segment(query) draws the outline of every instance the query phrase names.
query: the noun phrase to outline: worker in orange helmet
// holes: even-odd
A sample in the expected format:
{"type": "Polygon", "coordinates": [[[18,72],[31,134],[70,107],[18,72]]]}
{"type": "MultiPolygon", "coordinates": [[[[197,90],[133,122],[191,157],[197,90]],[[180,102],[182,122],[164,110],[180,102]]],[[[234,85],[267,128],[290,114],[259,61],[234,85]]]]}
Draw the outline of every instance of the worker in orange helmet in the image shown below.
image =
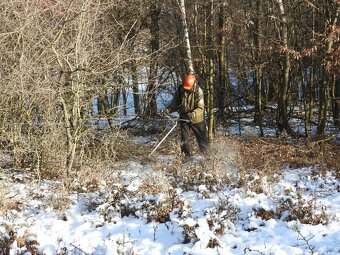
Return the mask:
{"type": "Polygon", "coordinates": [[[190,128],[194,133],[196,138],[201,152],[204,154],[208,153],[209,143],[207,136],[206,125],[204,115],[204,97],[202,89],[198,86],[196,77],[193,73],[189,73],[185,78],[183,85],[178,87],[171,103],[165,110],[161,111],[162,114],[168,114],[175,111],[179,112],[179,120],[181,131],[181,150],[187,158],[191,156],[190,147],[189,149],[190,128]]]}

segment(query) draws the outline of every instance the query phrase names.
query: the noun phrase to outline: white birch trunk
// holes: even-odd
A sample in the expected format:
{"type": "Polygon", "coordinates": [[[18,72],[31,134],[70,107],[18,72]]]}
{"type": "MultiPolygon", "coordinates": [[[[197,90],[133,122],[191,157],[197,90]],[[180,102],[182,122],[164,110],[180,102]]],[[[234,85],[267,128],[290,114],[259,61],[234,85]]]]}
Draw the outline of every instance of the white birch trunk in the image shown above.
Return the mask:
{"type": "Polygon", "coordinates": [[[184,30],[184,40],[186,44],[188,61],[189,71],[193,73],[194,73],[194,71],[192,59],[191,48],[190,44],[189,33],[187,24],[186,19],[185,1],[186,0],[180,0],[180,7],[182,15],[182,19],[184,30]]]}

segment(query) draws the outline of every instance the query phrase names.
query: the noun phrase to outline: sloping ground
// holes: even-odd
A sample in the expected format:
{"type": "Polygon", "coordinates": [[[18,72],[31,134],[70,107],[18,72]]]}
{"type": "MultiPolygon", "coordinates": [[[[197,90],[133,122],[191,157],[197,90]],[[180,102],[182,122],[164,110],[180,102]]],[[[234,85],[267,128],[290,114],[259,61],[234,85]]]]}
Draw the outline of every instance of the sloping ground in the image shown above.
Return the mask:
{"type": "MultiPolygon", "coordinates": [[[[96,173],[86,172],[84,177],[86,181],[73,181],[73,191],[66,193],[60,180],[42,180],[40,185],[33,174],[8,171],[0,171],[1,214],[0,219],[0,254],[82,254],[182,254],[338,254],[340,250],[337,245],[340,241],[340,190],[335,171],[320,165],[292,167],[287,166],[284,170],[272,166],[271,155],[277,155],[276,146],[262,144],[258,141],[249,139],[246,146],[238,139],[221,137],[211,145],[212,154],[205,158],[197,154],[190,161],[183,163],[178,155],[178,145],[176,139],[167,140],[152,157],[130,161],[120,161],[108,168],[96,173]],[[268,163],[261,157],[262,153],[267,153],[268,163]]],[[[154,141],[150,146],[151,149],[158,142],[154,141]]],[[[286,154],[282,150],[281,157],[286,154]]]]}

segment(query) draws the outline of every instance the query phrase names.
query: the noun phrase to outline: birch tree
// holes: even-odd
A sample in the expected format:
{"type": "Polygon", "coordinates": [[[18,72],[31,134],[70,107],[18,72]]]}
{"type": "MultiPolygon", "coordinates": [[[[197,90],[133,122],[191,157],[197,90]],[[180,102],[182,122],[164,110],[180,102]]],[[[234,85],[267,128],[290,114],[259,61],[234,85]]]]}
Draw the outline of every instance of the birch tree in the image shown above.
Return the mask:
{"type": "Polygon", "coordinates": [[[179,4],[181,12],[181,14],[184,32],[184,41],[186,45],[187,58],[189,71],[190,72],[194,73],[194,68],[192,58],[191,47],[189,35],[189,29],[188,29],[186,13],[185,0],[180,0],[179,4]]]}
{"type": "Polygon", "coordinates": [[[216,66],[215,66],[214,37],[214,19],[215,15],[213,15],[214,10],[215,6],[214,5],[213,0],[210,0],[207,6],[207,21],[208,31],[207,38],[208,36],[207,51],[208,66],[207,79],[207,102],[208,124],[208,137],[209,141],[212,141],[215,135],[216,128],[214,108],[215,102],[215,70],[216,66]]]}
{"type": "Polygon", "coordinates": [[[262,0],[257,0],[255,3],[256,6],[255,11],[255,25],[253,33],[255,50],[254,54],[255,60],[255,98],[256,96],[254,120],[257,126],[259,126],[260,130],[260,136],[264,136],[263,129],[263,107],[262,92],[263,70],[262,50],[263,44],[263,38],[262,40],[263,35],[262,31],[263,29],[262,25],[263,21],[263,5],[262,0]]]}
{"type": "Polygon", "coordinates": [[[217,34],[219,48],[218,49],[218,88],[219,93],[216,94],[218,103],[219,113],[219,118],[221,122],[225,117],[225,111],[226,107],[228,86],[227,83],[227,63],[226,42],[227,38],[226,37],[227,30],[226,17],[226,10],[227,2],[223,0],[220,0],[219,4],[218,17],[218,36],[217,34]]]}

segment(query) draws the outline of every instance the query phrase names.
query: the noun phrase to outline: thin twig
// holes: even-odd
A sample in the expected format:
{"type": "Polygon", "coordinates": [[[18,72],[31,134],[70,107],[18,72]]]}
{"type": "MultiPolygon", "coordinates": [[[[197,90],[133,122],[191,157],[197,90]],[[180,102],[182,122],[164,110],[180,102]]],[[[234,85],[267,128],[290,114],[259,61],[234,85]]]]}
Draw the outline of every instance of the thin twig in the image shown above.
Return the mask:
{"type": "Polygon", "coordinates": [[[88,254],[78,247],[71,243],[70,244],[71,246],[78,250],[86,255],[88,255],[88,254]]]}

